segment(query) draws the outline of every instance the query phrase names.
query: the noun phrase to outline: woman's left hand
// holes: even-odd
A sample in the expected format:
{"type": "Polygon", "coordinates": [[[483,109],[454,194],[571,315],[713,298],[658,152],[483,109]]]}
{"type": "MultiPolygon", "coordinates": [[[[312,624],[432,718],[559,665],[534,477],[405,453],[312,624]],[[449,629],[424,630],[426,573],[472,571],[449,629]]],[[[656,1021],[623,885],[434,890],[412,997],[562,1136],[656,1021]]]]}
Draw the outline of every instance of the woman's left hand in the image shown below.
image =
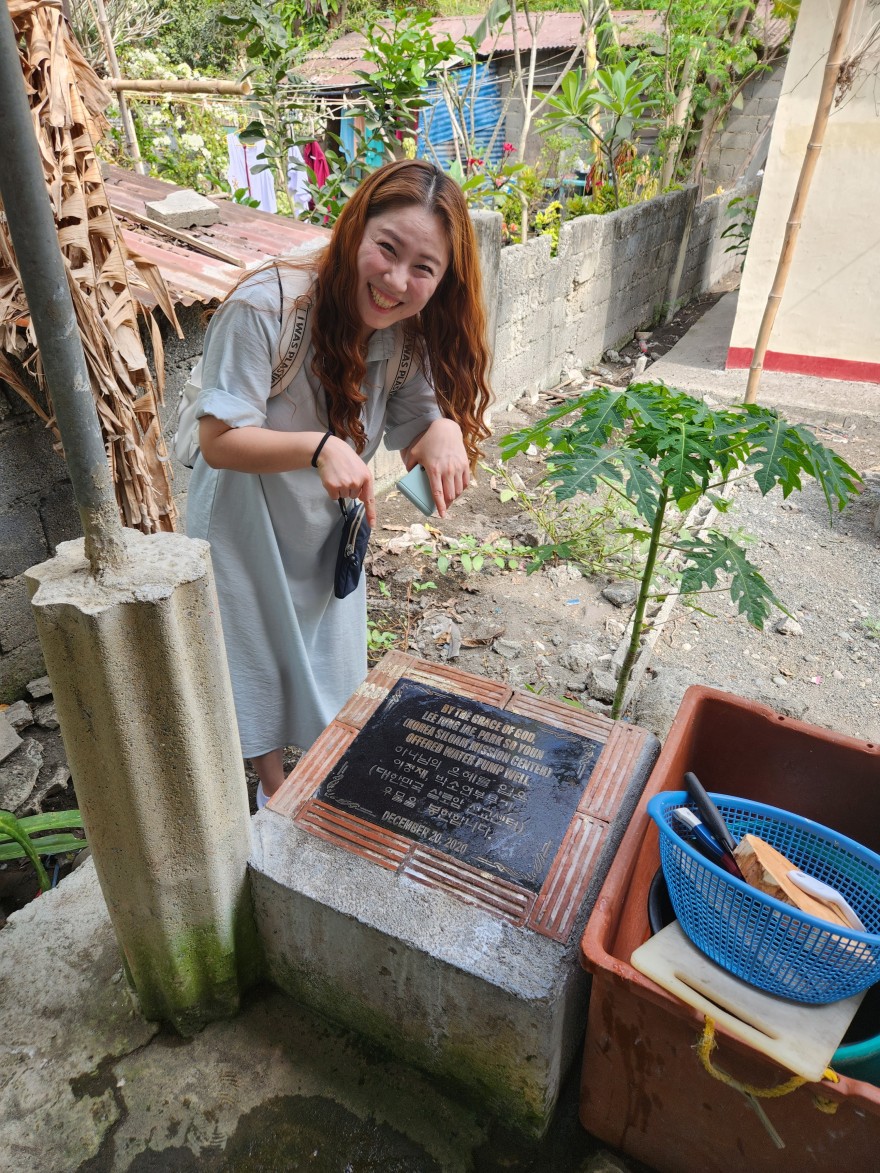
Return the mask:
{"type": "Polygon", "coordinates": [[[408,472],[419,463],[425,468],[440,518],[445,517],[449,506],[468,486],[470,478],[470,467],[459,424],[452,420],[443,418],[432,422],[426,430],[401,454],[408,472]]]}

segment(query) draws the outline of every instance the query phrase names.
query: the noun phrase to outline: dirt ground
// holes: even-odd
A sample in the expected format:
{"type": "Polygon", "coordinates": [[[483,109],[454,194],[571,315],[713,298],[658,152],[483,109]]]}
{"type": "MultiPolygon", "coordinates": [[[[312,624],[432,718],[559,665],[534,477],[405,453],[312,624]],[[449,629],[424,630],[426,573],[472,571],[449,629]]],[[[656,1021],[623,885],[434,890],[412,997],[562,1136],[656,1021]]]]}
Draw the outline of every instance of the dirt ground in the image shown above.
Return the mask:
{"type": "MultiPolygon", "coordinates": [[[[696,607],[677,603],[653,647],[642,686],[628,715],[663,738],[688,683],[705,683],[767,703],[780,712],[870,740],[880,740],[880,577],[877,573],[878,536],[873,527],[880,502],[880,426],[855,416],[842,427],[813,426],[820,440],[837,451],[865,477],[864,490],[833,520],[815,482],[806,481],[804,491],[784,500],[778,491],[765,498],[747,481],[735,491],[733,509],[715,525],[747,535],[751,555],[795,622],[777,610],[760,633],[739,615],[726,592],[698,598],[696,607]]],[[[544,454],[535,453],[509,462],[524,495],[504,502],[505,479],[485,469],[444,521],[424,518],[395,491],[385,499],[373,544],[369,593],[374,660],[390,645],[551,696],[607,712],[611,675],[619,664],[633,588],[614,591],[614,584],[627,583],[627,566],[610,562],[586,578],[573,563],[550,562],[531,576],[524,570],[531,557],[518,554],[500,569],[493,560],[507,542],[523,549],[535,544],[540,529],[522,503],[539,499],[544,454]],[[468,552],[483,551],[482,568],[467,573],[455,553],[457,541],[468,552]],[[441,573],[443,554],[453,562],[441,573]]],[[[595,383],[627,384],[642,346],[651,361],[665,352],[722,294],[713,293],[693,303],[668,326],[606,358],[583,377],[540,396],[536,404],[523,400],[494,419],[495,436],[487,448],[486,465],[500,466],[496,437],[537,419],[558,403],[595,383]]]]}

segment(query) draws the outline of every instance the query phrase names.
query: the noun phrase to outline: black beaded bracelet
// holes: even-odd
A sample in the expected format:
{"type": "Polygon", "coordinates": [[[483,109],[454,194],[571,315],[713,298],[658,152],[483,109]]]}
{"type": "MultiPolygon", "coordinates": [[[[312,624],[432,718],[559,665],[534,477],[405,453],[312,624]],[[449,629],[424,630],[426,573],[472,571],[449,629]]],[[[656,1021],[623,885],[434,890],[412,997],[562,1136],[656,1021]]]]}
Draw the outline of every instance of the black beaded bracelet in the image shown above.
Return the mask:
{"type": "Polygon", "coordinates": [[[313,468],[317,468],[317,461],[322,450],[328,439],[334,434],[332,430],[330,430],[325,433],[317,446],[311,459],[311,465],[313,468]]]}

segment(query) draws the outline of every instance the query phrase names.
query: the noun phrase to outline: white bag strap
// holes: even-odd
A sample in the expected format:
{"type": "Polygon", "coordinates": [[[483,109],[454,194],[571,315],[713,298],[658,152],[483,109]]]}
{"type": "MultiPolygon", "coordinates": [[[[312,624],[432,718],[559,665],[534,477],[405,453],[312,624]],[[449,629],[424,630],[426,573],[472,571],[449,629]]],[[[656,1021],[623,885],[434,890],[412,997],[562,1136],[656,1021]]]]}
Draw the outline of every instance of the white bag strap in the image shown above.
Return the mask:
{"type": "Polygon", "coordinates": [[[384,389],[388,398],[392,397],[408,380],[415,354],[415,336],[401,325],[396,332],[395,346],[386,368],[384,389]]]}
{"type": "Polygon", "coordinates": [[[282,332],[279,349],[283,356],[277,366],[273,368],[269,396],[271,398],[280,394],[290,385],[301,368],[309,347],[311,334],[310,323],[311,299],[295,306],[294,313],[285,320],[283,315],[284,293],[280,269],[276,266],[281,304],[280,318],[282,325],[282,332]]]}

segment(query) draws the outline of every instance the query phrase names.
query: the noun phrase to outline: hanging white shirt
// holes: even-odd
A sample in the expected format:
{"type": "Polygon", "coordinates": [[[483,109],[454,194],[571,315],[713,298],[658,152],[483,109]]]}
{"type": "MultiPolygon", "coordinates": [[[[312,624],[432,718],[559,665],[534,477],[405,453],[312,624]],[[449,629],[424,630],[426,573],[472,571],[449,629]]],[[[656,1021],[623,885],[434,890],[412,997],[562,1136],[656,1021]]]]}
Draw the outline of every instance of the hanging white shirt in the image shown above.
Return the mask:
{"type": "Polygon", "coordinates": [[[272,172],[270,168],[254,172],[254,168],[266,162],[264,155],[265,140],[261,140],[250,146],[243,145],[234,131],[227,135],[227,145],[229,157],[227,176],[233,190],[245,189],[251,198],[259,200],[259,209],[273,213],[277,212],[277,203],[272,172]]]}
{"type": "Polygon", "coordinates": [[[290,196],[294,214],[298,215],[308,210],[311,199],[307,186],[307,173],[302,151],[295,143],[289,148],[288,157],[287,188],[290,196]]]}

